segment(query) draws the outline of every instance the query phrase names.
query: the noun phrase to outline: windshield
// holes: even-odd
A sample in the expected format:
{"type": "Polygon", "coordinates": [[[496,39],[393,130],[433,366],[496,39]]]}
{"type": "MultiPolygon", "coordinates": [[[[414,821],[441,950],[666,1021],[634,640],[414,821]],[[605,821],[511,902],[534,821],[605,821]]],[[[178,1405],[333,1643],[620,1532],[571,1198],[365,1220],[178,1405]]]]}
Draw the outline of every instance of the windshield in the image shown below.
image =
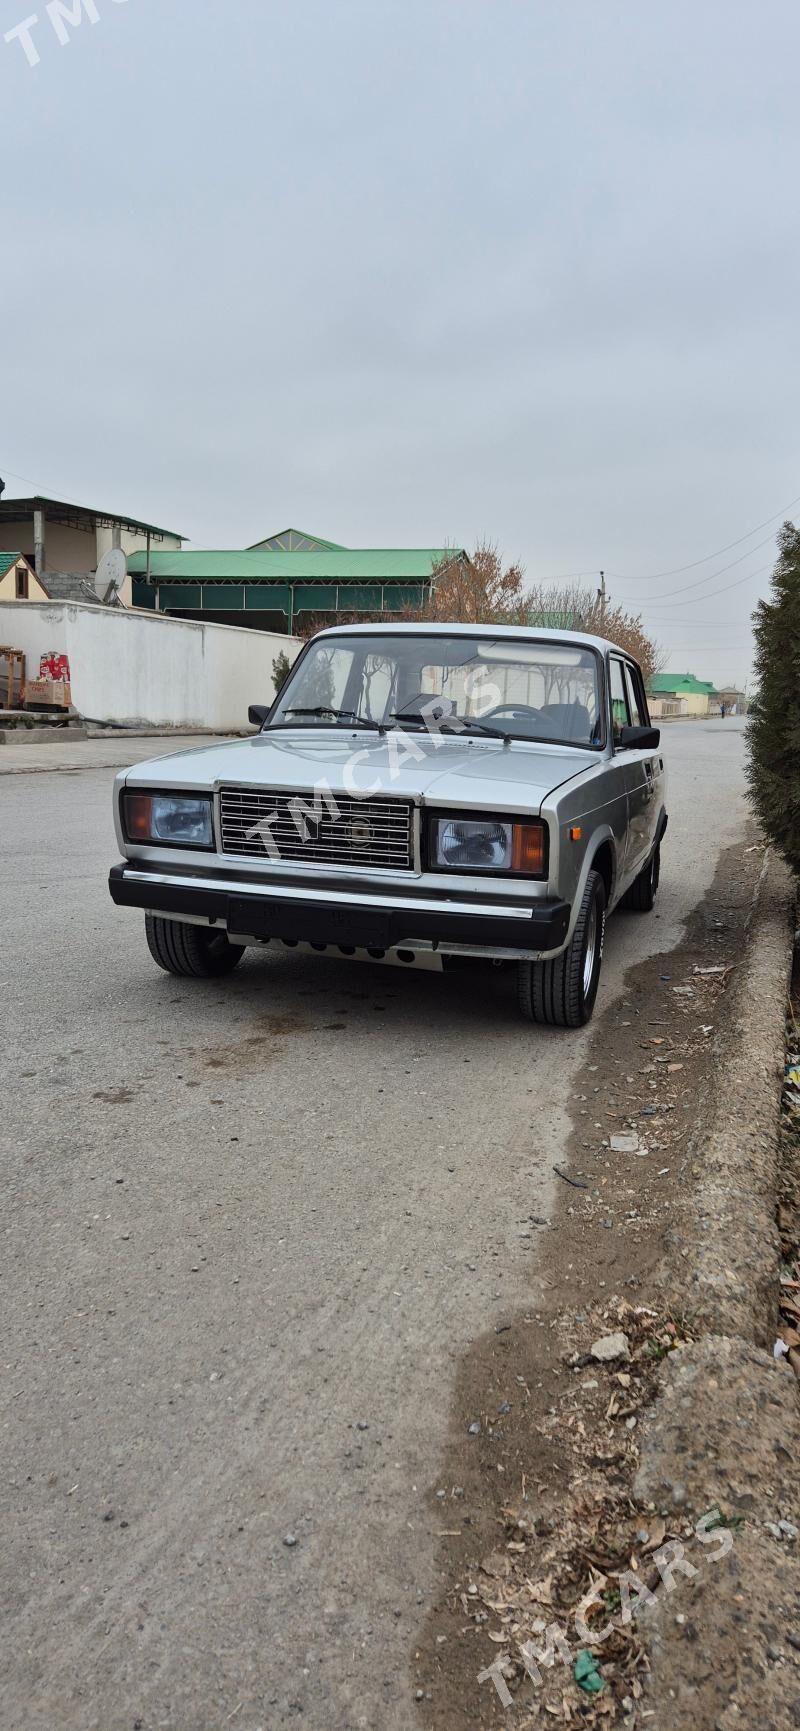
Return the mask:
{"type": "Polygon", "coordinates": [[[518,738],[597,747],[602,741],[598,655],[584,646],[541,640],[422,633],[340,636],[314,641],[283,689],[269,725],[428,727],[457,731],[472,722],[474,729],[518,738]]]}

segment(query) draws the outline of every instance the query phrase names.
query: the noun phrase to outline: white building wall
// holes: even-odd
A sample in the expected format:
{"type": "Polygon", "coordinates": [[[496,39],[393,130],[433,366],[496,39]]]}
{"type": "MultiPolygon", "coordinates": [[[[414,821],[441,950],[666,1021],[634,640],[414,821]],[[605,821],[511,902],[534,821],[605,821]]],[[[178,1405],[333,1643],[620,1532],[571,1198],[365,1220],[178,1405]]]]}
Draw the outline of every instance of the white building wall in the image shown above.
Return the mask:
{"type": "MultiPolygon", "coordinates": [[[[81,529],[48,522],[45,526],[45,581],[47,570],[89,575],[94,572],[101,558],[113,545],[112,527],[98,524],[90,529],[81,529]]],[[[0,523],[0,551],[20,551],[33,561],[33,522],[30,518],[0,523]]],[[[122,547],[126,554],[146,551],[147,540],[146,532],[123,532],[120,538],[122,547]]],[[[152,551],[180,550],[181,542],[176,536],[165,535],[162,539],[152,538],[152,551]]]]}
{"type": "MultiPolygon", "coordinates": [[[[45,582],[47,569],[89,575],[96,567],[96,532],[47,522],[45,530],[45,582]]],[[[33,521],[25,521],[0,523],[0,549],[7,551],[21,551],[33,562],[33,521]]]]}
{"type": "Polygon", "coordinates": [[[69,655],[73,704],[81,716],[97,721],[164,726],[195,726],[224,732],[246,727],[248,704],[274,700],[273,661],[283,651],[293,660],[302,646],[299,639],[237,627],[179,620],[139,610],[130,611],[73,602],[0,602],[0,641],[26,652],[29,678],[38,675],[40,654],[52,650],[69,655]]]}
{"type": "MultiPolygon", "coordinates": [[[[123,530],[120,535],[120,543],[126,554],[146,552],[147,542],[147,535],[145,531],[130,532],[123,530]]],[[[114,543],[112,528],[98,523],[95,534],[96,544],[96,560],[97,564],[114,543]]],[[[159,538],[154,535],[151,539],[151,551],[156,552],[166,552],[181,549],[182,543],[176,536],[165,535],[159,538]]]]}

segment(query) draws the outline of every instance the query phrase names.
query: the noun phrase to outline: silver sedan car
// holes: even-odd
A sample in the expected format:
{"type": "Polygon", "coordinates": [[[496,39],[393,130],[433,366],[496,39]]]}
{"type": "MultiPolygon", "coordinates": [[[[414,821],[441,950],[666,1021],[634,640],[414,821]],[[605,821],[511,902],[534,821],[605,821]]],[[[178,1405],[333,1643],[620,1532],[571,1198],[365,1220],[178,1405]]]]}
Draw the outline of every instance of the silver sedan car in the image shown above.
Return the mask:
{"type": "Polygon", "coordinates": [[[224,975],[239,963],[246,946],[280,945],[407,966],[447,967],[486,957],[515,969],[521,1013],[534,1022],[577,1028],[592,1015],[598,988],[606,916],[618,904],[645,913],[654,905],[667,818],[665,773],[658,729],[651,728],[641,671],[630,655],[604,639],[566,631],[477,625],[365,624],[323,630],[306,645],[274,703],[250,708],[255,735],[141,764],[117,777],[113,809],[122,861],[110,871],[113,901],[146,910],[146,938],[155,961],[169,973],[203,977],[224,975]]]}

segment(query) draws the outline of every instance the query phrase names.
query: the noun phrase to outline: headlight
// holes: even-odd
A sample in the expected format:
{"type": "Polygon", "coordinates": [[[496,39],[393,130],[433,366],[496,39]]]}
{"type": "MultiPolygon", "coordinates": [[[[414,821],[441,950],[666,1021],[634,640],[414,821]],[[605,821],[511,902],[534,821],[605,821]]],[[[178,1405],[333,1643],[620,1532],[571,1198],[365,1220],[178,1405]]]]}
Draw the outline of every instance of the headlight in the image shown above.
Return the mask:
{"type": "Polygon", "coordinates": [[[464,872],[514,872],[543,879],[546,875],[545,829],[541,822],[517,823],[512,820],[442,817],[433,819],[431,834],[431,862],[436,868],[464,872]]]}
{"type": "Polygon", "coordinates": [[[212,848],[213,844],[211,797],[125,792],[123,799],[124,828],[128,839],[137,842],[186,847],[212,848]]]}
{"type": "Polygon", "coordinates": [[[502,871],[510,869],[512,853],[512,827],[511,823],[448,819],[435,822],[435,864],[451,869],[467,871],[481,870],[490,871],[502,871]]]}

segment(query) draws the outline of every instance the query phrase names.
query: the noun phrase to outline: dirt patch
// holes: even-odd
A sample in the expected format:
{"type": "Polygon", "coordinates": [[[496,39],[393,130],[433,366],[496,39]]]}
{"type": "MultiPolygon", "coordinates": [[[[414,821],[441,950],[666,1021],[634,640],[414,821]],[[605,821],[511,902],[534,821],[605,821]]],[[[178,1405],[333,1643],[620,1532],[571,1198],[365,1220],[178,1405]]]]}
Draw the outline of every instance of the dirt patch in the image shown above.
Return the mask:
{"type": "Polygon", "coordinates": [[[549,1623],[567,1624],[582,1600],[594,1605],[587,1623],[620,1605],[620,1575],[637,1573],[656,1600],[664,1588],[654,1556],[668,1542],[700,1546],[694,1530],[703,1515],[723,1529],[741,1510],[691,1506],[681,1482],[660,1508],[635,1489],[642,1421],[655,1394],[658,1360],[687,1351],[696,1319],[670,1306],[658,1277],[669,1242],[681,1254],[673,1228],[697,1178],[698,1159],[716,1103],[714,1079],[726,1049],[731,996],[763,859],[763,848],[750,837],[722,856],[712,888],[690,922],[684,943],[630,970],[622,997],[594,1025],[582,1083],[573,1104],[573,1134],[554,1213],[543,1229],[536,1302],[479,1340],[461,1364],[455,1395],[451,1441],[430,1504],[438,1546],[440,1592],[414,1653],[414,1677],[421,1722],[432,1731],[476,1731],[476,1726],[570,1724],[652,1725],[646,1698],[648,1643],[637,1617],[602,1647],[599,1672],[573,1673],[583,1649],[572,1624],[569,1667],[556,1662],[535,1687],[518,1653],[528,1637],[541,1645],[549,1623]],[[616,1362],[587,1359],[597,1338],[619,1332],[625,1335],[627,1356],[616,1362]],[[504,1704],[491,1678],[478,1676],[506,1657],[504,1681],[514,1704],[504,1704]]]}

